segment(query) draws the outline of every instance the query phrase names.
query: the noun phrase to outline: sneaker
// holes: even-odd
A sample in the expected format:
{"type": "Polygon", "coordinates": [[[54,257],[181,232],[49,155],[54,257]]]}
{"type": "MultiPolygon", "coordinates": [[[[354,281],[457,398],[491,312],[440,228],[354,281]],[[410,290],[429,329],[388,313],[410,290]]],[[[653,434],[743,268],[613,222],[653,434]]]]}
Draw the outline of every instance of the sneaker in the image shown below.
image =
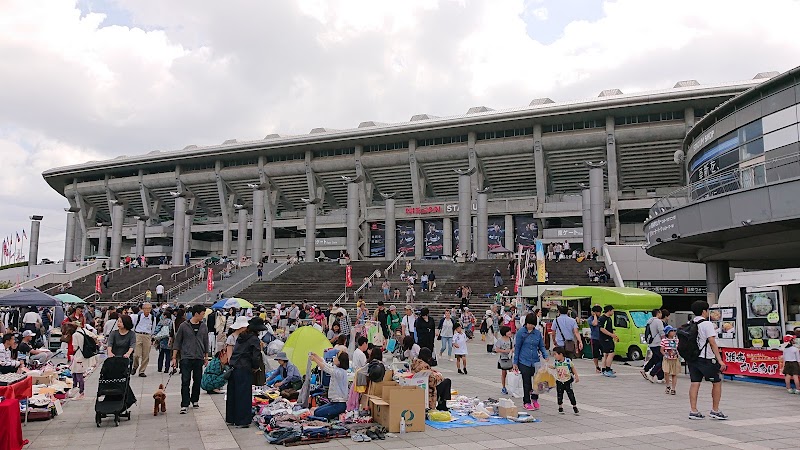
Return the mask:
{"type": "Polygon", "coordinates": [[[459,367],[458,372],[459,374],[463,374],[465,372],[462,372],[462,371],[459,367]]]}
{"type": "Polygon", "coordinates": [[[573,406],[573,411],[575,416],[579,415],[579,411],[577,407],[578,406],[573,406]]]}
{"type": "Polygon", "coordinates": [[[690,412],[689,415],[689,419],[692,420],[702,420],[706,417],[703,414],[698,411],[699,412],[690,412]]]}
{"type": "Polygon", "coordinates": [[[729,417],[720,411],[710,411],[709,415],[712,419],[721,420],[728,420],[729,417]]]}
{"type": "Polygon", "coordinates": [[[787,389],[787,392],[790,394],[797,394],[797,390],[793,389],[787,389]]]}
{"type": "Polygon", "coordinates": [[[180,412],[180,414],[187,414],[188,410],[188,407],[181,407],[180,412]]]}
{"type": "Polygon", "coordinates": [[[465,375],[468,374],[466,367],[463,369],[463,372],[465,375]]]}
{"type": "Polygon", "coordinates": [[[671,388],[668,386],[665,391],[665,394],[669,395],[671,392],[671,388]]]}
{"type": "Polygon", "coordinates": [[[523,405],[523,408],[527,410],[533,410],[534,408],[532,404],[528,403],[527,403],[523,405]]]}
{"type": "Polygon", "coordinates": [[[199,403],[195,402],[193,404],[192,402],[192,407],[196,409],[197,408],[199,408],[199,403]]]}
{"type": "Polygon", "coordinates": [[[655,383],[660,384],[665,384],[665,380],[663,379],[659,379],[661,380],[656,380],[655,383]]]}
{"type": "Polygon", "coordinates": [[[672,395],[676,395],[676,390],[673,388],[671,388],[671,390],[670,394],[672,395]]]}
{"type": "Polygon", "coordinates": [[[606,371],[606,376],[612,378],[616,378],[616,375],[614,371],[610,370],[607,373],[606,371]]]}
{"type": "Polygon", "coordinates": [[[501,390],[501,392],[503,395],[507,395],[508,393],[507,389],[504,386],[501,390]]]}
{"type": "Polygon", "coordinates": [[[148,376],[144,373],[139,373],[138,377],[139,376],[140,377],[144,377],[148,376]]]}
{"type": "Polygon", "coordinates": [[[539,410],[540,406],[540,405],[537,400],[534,400],[532,404],[534,410],[539,410]]]}
{"type": "Polygon", "coordinates": [[[559,406],[558,411],[559,414],[564,414],[564,410],[562,406],[559,406]]]}
{"type": "Polygon", "coordinates": [[[454,360],[453,356],[452,358],[451,356],[449,359],[450,362],[453,362],[454,360]]]}

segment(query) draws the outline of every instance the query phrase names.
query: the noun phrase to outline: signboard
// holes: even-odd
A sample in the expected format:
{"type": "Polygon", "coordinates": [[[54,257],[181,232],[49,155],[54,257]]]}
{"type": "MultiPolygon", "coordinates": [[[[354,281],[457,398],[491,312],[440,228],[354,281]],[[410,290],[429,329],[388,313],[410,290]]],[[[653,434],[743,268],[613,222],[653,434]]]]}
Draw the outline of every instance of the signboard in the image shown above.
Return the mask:
{"type": "MultiPolygon", "coordinates": [[[[497,248],[504,247],[505,243],[504,243],[506,231],[505,228],[505,221],[504,217],[488,217],[488,251],[497,248]]],[[[513,246],[512,248],[509,250],[513,250],[513,246]]]]}
{"type": "Polygon", "coordinates": [[[352,266],[348,264],[346,267],[346,274],[345,287],[351,287],[353,286],[352,275],[352,266]]]}
{"type": "Polygon", "coordinates": [[[207,281],[207,291],[209,292],[213,291],[214,287],[213,274],[213,270],[212,268],[208,268],[207,281]]]}
{"type": "Polygon", "coordinates": [[[376,222],[370,224],[370,257],[384,257],[386,249],[385,246],[385,222],[376,222]]]}
{"type": "Polygon", "coordinates": [[[535,240],[536,255],[537,275],[537,283],[544,283],[547,281],[546,278],[545,257],[543,244],[541,240],[535,240]]]}
{"type": "Polygon", "coordinates": [[[103,294],[102,293],[102,281],[103,275],[96,275],[95,280],[95,292],[103,294]]]}
{"type": "Polygon", "coordinates": [[[662,281],[637,281],[636,287],[663,295],[696,296],[706,296],[707,292],[707,288],[704,281],[699,281],[695,282],[689,281],[662,281]]]}
{"type": "Polygon", "coordinates": [[[443,256],[443,219],[432,219],[430,220],[425,220],[423,226],[425,231],[424,242],[424,256],[443,256]]]}
{"type": "Polygon", "coordinates": [[[737,311],[736,308],[730,307],[716,307],[712,308],[709,308],[709,316],[708,320],[713,323],[717,331],[717,337],[721,339],[736,339],[737,325],[736,315],[737,311]]]}
{"type": "Polygon", "coordinates": [[[660,216],[654,219],[649,223],[647,225],[645,232],[648,245],[652,245],[657,242],[660,242],[659,239],[663,240],[672,239],[672,234],[679,234],[677,218],[677,214],[676,213],[660,216]]]}
{"type": "Polygon", "coordinates": [[[535,247],[535,241],[538,236],[538,228],[536,220],[532,217],[528,216],[514,216],[515,240],[515,244],[521,245],[523,250],[533,250],[535,247]]]}
{"type": "Polygon", "coordinates": [[[556,239],[583,238],[583,230],[582,226],[577,228],[561,228],[543,229],[543,235],[544,239],[556,239]]]}
{"type": "Polygon", "coordinates": [[[742,306],[744,322],[744,347],[757,349],[768,348],[776,349],[780,347],[784,333],[782,324],[780,319],[782,315],[780,298],[777,291],[766,291],[764,292],[751,292],[744,295],[744,302],[742,306]]]}
{"type": "Polygon", "coordinates": [[[442,213],[443,209],[442,205],[425,205],[427,206],[407,207],[405,209],[405,213],[409,215],[421,215],[437,213],[442,213]]]}
{"type": "Polygon", "coordinates": [[[733,348],[721,347],[720,352],[723,360],[727,366],[723,374],[730,375],[740,375],[770,378],[783,379],[782,370],[783,370],[782,351],[776,350],[733,348]]]}
{"type": "Polygon", "coordinates": [[[415,256],[415,229],[414,222],[398,222],[396,231],[397,235],[396,239],[398,252],[404,252],[408,256],[415,256]]]}

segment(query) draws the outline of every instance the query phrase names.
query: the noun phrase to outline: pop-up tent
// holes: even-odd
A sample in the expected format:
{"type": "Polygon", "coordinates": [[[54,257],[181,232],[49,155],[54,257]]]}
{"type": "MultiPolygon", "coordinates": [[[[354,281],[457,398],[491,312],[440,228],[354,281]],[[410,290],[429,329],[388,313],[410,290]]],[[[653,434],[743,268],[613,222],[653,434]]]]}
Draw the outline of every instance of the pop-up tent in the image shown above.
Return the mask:
{"type": "Polygon", "coordinates": [[[35,289],[21,289],[16,292],[0,297],[0,306],[12,306],[16,307],[23,306],[44,306],[49,307],[58,306],[62,303],[54,297],[35,289]]]}
{"type": "Polygon", "coordinates": [[[283,349],[290,361],[296,366],[302,375],[305,375],[308,361],[308,354],[312,352],[322,356],[325,350],[331,347],[330,342],[323,333],[311,326],[302,326],[292,332],[284,344],[283,349]]]}

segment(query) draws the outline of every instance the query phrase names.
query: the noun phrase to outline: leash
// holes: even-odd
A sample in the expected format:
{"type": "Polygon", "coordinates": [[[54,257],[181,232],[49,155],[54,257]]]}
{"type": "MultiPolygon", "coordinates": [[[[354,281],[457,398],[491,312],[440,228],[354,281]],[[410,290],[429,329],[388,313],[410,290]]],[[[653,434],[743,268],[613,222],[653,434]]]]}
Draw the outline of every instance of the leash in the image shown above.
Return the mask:
{"type": "Polygon", "coordinates": [[[169,376],[166,383],[165,383],[164,388],[165,392],[168,385],[171,380],[173,375],[177,372],[177,371],[178,370],[173,368],[170,372],[169,376]]]}

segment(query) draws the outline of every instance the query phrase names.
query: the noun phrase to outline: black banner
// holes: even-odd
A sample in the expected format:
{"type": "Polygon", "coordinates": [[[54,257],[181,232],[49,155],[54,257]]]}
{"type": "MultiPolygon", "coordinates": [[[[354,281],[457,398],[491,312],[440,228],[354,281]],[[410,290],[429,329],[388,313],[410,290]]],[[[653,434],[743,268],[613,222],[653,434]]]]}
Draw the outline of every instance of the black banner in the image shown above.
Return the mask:
{"type": "Polygon", "coordinates": [[[660,280],[658,281],[637,281],[637,287],[643,289],[663,295],[698,296],[703,296],[707,295],[707,287],[705,281],[668,281],[660,280]]]}
{"type": "MultiPolygon", "coordinates": [[[[495,248],[504,247],[505,243],[505,221],[504,217],[488,217],[488,250],[490,251],[495,248]]],[[[508,249],[513,251],[515,249],[508,249]]]]}
{"type": "MultiPolygon", "coordinates": [[[[535,218],[528,216],[514,216],[515,238],[515,243],[517,246],[522,245],[524,250],[529,249],[535,251],[535,241],[538,235],[538,226],[535,218]]],[[[518,249],[508,249],[516,252],[518,249]]]]}
{"type": "Polygon", "coordinates": [[[385,223],[383,222],[370,223],[370,257],[385,257],[385,223]]]}
{"type": "Polygon", "coordinates": [[[425,242],[424,256],[443,256],[443,219],[432,219],[430,220],[424,220],[425,242]]]}
{"type": "Polygon", "coordinates": [[[406,256],[415,256],[415,234],[414,222],[397,222],[397,240],[398,252],[404,252],[406,256]]]}

